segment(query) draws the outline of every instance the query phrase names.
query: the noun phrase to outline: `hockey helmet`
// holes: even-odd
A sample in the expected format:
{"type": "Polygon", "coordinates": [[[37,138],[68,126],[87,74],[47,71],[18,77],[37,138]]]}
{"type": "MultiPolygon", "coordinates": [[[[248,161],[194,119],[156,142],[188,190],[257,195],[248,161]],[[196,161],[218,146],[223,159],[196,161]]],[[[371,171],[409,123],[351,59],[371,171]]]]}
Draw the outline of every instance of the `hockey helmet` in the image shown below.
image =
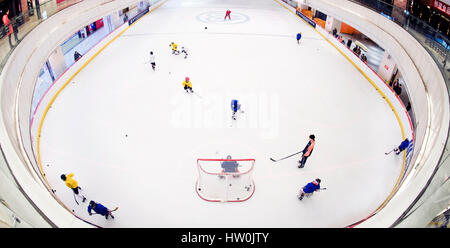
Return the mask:
{"type": "Polygon", "coordinates": [[[315,134],[314,136],[313,134],[309,136],[310,139],[315,140],[315,134]]]}
{"type": "Polygon", "coordinates": [[[188,81],[191,79],[188,77],[186,77],[185,80],[188,81]]]}
{"type": "Polygon", "coordinates": [[[66,180],[66,178],[65,174],[62,174],[60,178],[64,181],[66,180]]]}
{"type": "Polygon", "coordinates": [[[318,178],[314,180],[316,181],[316,182],[320,184],[321,180],[318,178]]]}

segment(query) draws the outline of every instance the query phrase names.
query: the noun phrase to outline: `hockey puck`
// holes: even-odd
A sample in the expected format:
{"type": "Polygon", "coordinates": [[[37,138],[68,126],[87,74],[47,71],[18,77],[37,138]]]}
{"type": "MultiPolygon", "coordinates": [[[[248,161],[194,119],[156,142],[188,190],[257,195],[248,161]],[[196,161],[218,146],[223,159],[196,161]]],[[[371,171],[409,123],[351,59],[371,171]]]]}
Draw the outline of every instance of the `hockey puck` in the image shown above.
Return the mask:
{"type": "Polygon", "coordinates": [[[72,212],[76,212],[73,210],[72,208],[72,212]]]}
{"type": "Polygon", "coordinates": [[[197,189],[200,191],[201,191],[201,188],[197,189]]]}
{"type": "Polygon", "coordinates": [[[206,25],[205,28],[206,29],[207,29],[206,25]]]}
{"type": "Polygon", "coordinates": [[[125,136],[126,137],[128,137],[127,133],[125,136]]]}

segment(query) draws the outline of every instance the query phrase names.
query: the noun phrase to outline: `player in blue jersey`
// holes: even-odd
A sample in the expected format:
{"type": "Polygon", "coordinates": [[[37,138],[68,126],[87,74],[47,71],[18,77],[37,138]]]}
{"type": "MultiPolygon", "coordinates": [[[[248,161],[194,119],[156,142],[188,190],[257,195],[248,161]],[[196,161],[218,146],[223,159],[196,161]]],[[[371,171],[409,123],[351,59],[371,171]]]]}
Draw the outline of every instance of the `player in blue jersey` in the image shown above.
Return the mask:
{"type": "Polygon", "coordinates": [[[91,211],[93,210],[94,212],[103,216],[105,216],[105,217],[107,220],[110,215],[114,220],[114,216],[110,213],[113,212],[101,204],[99,203],[97,203],[91,200],[87,209],[89,214],[90,215],[94,214],[91,211]]]}
{"type": "Polygon", "coordinates": [[[320,190],[320,184],[321,180],[318,178],[313,181],[309,183],[300,190],[297,196],[299,200],[302,200],[304,196],[310,197],[315,191],[320,190]]]}
{"type": "MultiPolygon", "coordinates": [[[[239,109],[240,111],[241,106],[239,102],[238,101],[238,100],[233,99],[231,102],[231,108],[233,113],[232,114],[232,119],[235,120],[236,120],[236,113],[239,109]]],[[[241,112],[243,112],[242,110],[241,112]]]]}
{"type": "MultiPolygon", "coordinates": [[[[224,173],[235,173],[239,172],[238,168],[239,166],[238,162],[233,160],[232,159],[231,155],[227,155],[227,158],[225,158],[229,161],[223,161],[221,164],[223,174],[224,173]]],[[[235,178],[239,177],[239,175],[233,175],[234,179],[235,178]]],[[[221,175],[218,177],[222,179],[225,177],[221,175]]]]}
{"type": "MultiPolygon", "coordinates": [[[[222,169],[223,167],[223,172],[230,173],[234,172],[238,172],[238,166],[239,166],[237,161],[223,161],[221,164],[222,169]]],[[[232,158],[231,155],[228,155],[226,159],[229,160],[233,159],[232,158]]]]}
{"type": "Polygon", "coordinates": [[[396,153],[396,155],[398,155],[407,148],[410,142],[408,138],[407,138],[398,146],[399,147],[394,149],[394,150],[396,153]]]}
{"type": "Polygon", "coordinates": [[[301,32],[296,35],[297,42],[299,45],[299,42],[302,36],[301,32]]]}

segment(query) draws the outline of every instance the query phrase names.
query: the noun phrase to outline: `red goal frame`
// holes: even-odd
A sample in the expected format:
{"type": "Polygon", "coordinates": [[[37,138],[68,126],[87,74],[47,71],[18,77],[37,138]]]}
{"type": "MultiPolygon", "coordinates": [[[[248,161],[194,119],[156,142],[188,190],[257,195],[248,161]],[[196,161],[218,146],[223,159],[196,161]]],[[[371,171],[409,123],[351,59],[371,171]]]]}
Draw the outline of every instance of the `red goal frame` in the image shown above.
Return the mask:
{"type": "MultiPolygon", "coordinates": [[[[241,173],[237,173],[237,175],[243,175],[251,173],[254,169],[255,159],[210,159],[198,158],[197,161],[197,168],[203,172],[204,173],[210,175],[214,175],[218,176],[223,175],[236,175],[236,173],[224,172],[215,173],[213,172],[209,172],[203,169],[199,162],[202,161],[210,161],[208,162],[215,161],[219,162],[228,161],[247,161],[252,162],[250,169],[241,173]]],[[[226,201],[208,199],[204,197],[199,193],[198,188],[198,178],[195,185],[195,190],[198,196],[202,199],[209,202],[242,202],[246,201],[251,198],[254,194],[255,190],[255,184],[253,179],[251,179],[252,183],[252,191],[250,195],[249,196],[242,199],[236,200],[224,200],[226,201]]]]}

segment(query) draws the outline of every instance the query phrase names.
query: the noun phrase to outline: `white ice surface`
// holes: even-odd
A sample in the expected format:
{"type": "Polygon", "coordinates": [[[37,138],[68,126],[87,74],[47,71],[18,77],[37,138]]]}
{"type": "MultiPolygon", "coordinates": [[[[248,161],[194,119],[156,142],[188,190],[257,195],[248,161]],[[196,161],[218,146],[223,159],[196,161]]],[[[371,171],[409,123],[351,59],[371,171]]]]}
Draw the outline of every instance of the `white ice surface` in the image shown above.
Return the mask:
{"type": "Polygon", "coordinates": [[[366,217],[388,197],[400,174],[403,156],[383,155],[402,140],[399,124],[387,103],[355,67],[315,31],[293,14],[273,0],[231,1],[198,1],[171,0],[137,22],[89,63],[58,96],[45,119],[41,136],[41,160],[47,178],[59,198],[81,218],[105,227],[342,227],[366,217]],[[213,203],[204,201],[197,196],[194,188],[197,177],[196,158],[225,158],[228,153],[234,157],[256,159],[254,172],[255,194],[247,201],[239,203],[213,203]],[[73,172],[86,197],[99,202],[110,208],[119,207],[114,220],[106,220],[99,215],[87,216],[87,202],[77,206],[72,193],[59,178],[61,174],[73,172]],[[298,156],[274,163],[269,158],[281,158],[304,149],[310,134],[316,134],[316,146],[304,169],[297,169],[298,156]],[[299,188],[316,178],[322,178],[322,187],[328,187],[301,202],[296,197],[299,188]],[[230,101],[234,98],[240,100],[244,111],[235,122],[231,121],[230,101]],[[189,58],[172,55],[168,44],[173,41],[189,49],[189,58]],[[181,85],[186,75],[190,77],[195,91],[203,98],[185,93],[181,85]],[[157,69],[153,71],[147,62],[149,51],[155,52],[157,69]],[[219,22],[229,8],[232,16],[244,21],[219,22]],[[209,14],[214,17],[219,12],[218,24],[205,22],[199,18],[209,14]],[[295,35],[302,31],[303,37],[298,46],[295,35]]]}

